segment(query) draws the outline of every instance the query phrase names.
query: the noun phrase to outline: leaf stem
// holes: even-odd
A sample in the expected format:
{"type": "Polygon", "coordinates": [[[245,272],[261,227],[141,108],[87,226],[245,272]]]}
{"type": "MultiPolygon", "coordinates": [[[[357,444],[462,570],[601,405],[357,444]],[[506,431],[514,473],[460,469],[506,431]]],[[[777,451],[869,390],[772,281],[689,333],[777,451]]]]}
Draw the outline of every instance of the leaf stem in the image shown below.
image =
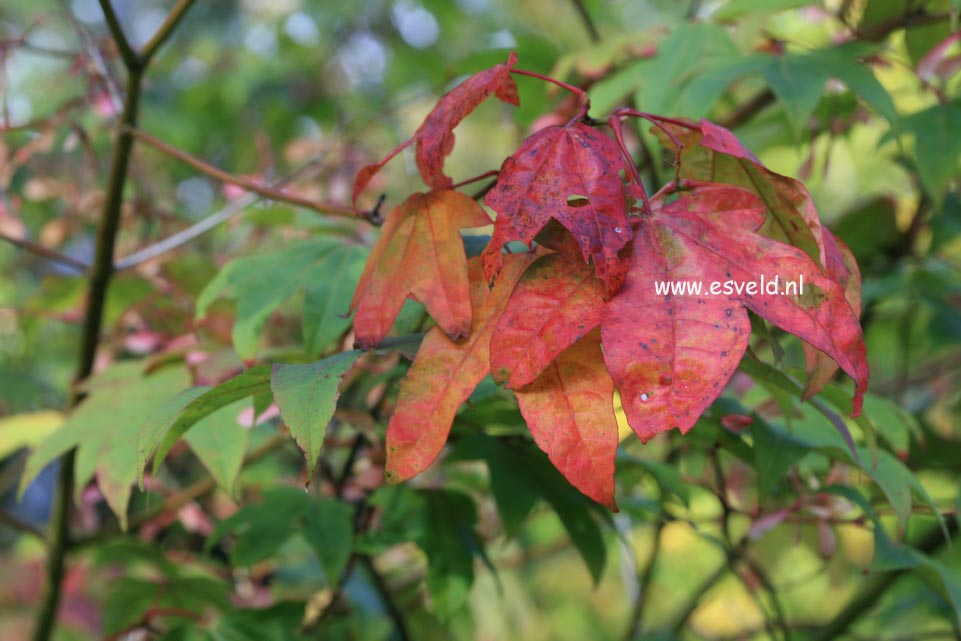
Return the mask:
{"type": "Polygon", "coordinates": [[[486,178],[497,176],[499,174],[499,170],[491,170],[478,175],[464,180],[454,184],[451,187],[451,189],[456,189],[461,187],[472,183],[477,182],[486,178]]]}
{"type": "Polygon", "coordinates": [[[618,116],[614,115],[609,117],[608,122],[612,129],[617,143],[619,147],[631,174],[631,178],[637,187],[643,203],[644,210],[647,215],[651,215],[652,211],[649,200],[648,195],[635,163],[627,148],[623,135],[623,124],[618,116]]]}
{"type": "Polygon", "coordinates": [[[585,90],[560,80],[535,72],[516,68],[512,68],[510,73],[534,78],[557,86],[575,94],[578,98],[580,105],[578,113],[570,122],[575,122],[584,118],[589,110],[590,104],[589,97],[585,90]]]}
{"type": "Polygon", "coordinates": [[[239,186],[269,199],[313,210],[319,213],[353,219],[358,219],[357,212],[351,207],[341,205],[322,203],[306,198],[276,190],[261,183],[228,173],[168,144],[141,130],[130,129],[128,133],[142,142],[222,182],[239,186]]]}
{"type": "Polygon", "coordinates": [[[99,0],[110,34],[118,49],[125,67],[129,70],[138,69],[142,68],[143,62],[138,54],[129,42],[117,15],[114,10],[110,0],[99,0]]]}

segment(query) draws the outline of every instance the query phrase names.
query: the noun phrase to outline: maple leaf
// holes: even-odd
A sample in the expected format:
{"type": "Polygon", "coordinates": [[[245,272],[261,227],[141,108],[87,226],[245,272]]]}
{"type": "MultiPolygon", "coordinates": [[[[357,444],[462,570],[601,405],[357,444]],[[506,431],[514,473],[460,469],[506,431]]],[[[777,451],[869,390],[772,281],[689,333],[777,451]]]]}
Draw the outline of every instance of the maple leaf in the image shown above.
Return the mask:
{"type": "Polygon", "coordinates": [[[465,336],[471,327],[471,308],[465,252],[459,230],[463,228],[478,227],[490,224],[490,219],[482,207],[469,197],[452,189],[415,194],[389,213],[382,230],[382,234],[371,253],[357,287],[350,308],[356,310],[354,324],[357,345],[363,348],[374,347],[385,337],[406,299],[411,297],[421,302],[443,331],[455,339],[465,336]]]}
{"type": "MultiPolygon", "coordinates": [[[[704,182],[720,183],[742,187],[756,194],[765,204],[768,214],[758,234],[801,248],[824,268],[826,264],[824,230],[810,194],[801,182],[770,170],[728,130],[705,119],[698,125],[692,125],[693,129],[686,129],[670,123],[662,123],[683,145],[680,155],[678,173],[681,178],[704,182]]],[[[666,149],[676,153],[676,146],[659,129],[653,129],[666,149]]]]}
{"type": "Polygon", "coordinates": [[[395,408],[388,425],[386,436],[387,459],[385,475],[389,482],[398,482],[413,477],[426,469],[443,449],[457,411],[478,384],[490,371],[489,345],[497,320],[503,311],[515,284],[537,254],[510,254],[493,288],[489,287],[478,259],[469,260],[470,296],[474,311],[470,332],[466,338],[458,341],[452,340],[435,326],[428,332],[405,379],[401,383],[395,408]]]}
{"type": "Polygon", "coordinates": [[[601,352],[599,332],[594,331],[559,354],[533,383],[515,391],[518,405],[536,444],[546,453],[553,464],[575,487],[589,497],[615,511],[614,490],[615,457],[618,444],[618,428],[613,406],[614,384],[605,366],[601,352]]]}
{"type": "Polygon", "coordinates": [[[507,387],[516,388],[529,384],[542,373],[557,356],[583,336],[598,326],[604,301],[603,286],[589,266],[558,253],[541,257],[526,271],[514,289],[507,306],[497,323],[490,346],[491,371],[496,381],[507,383],[507,387]]]}
{"type": "Polygon", "coordinates": [[[510,74],[517,60],[516,54],[511,53],[506,63],[497,65],[472,76],[441,97],[433,109],[411,138],[400,144],[379,162],[363,167],[357,174],[353,191],[353,201],[356,207],[356,201],[373,176],[377,174],[386,163],[411,144],[416,143],[415,157],[418,169],[426,185],[433,189],[446,189],[452,186],[452,180],[444,174],[443,167],[445,159],[452,151],[455,139],[453,132],[457,125],[481,103],[493,94],[504,102],[517,106],[519,102],[516,84],[510,74]]]}
{"type": "Polygon", "coordinates": [[[746,349],[750,327],[745,308],[803,339],[835,360],[856,382],[852,415],[859,414],[869,375],[859,319],[838,285],[802,250],[757,234],[764,221],[764,205],[751,191],[727,185],[695,184],[690,193],[669,204],[654,199],[655,211],[639,220],[631,267],[624,288],[603,308],[601,326],[605,360],[619,390],[629,423],[643,441],[673,427],[688,431],[730,378],[746,349]],[[814,305],[799,296],[752,294],[745,290],[721,296],[657,294],[655,281],[757,282],[763,274],[767,282],[778,278],[781,283],[801,279],[820,296],[814,305]]]}
{"type": "Polygon", "coordinates": [[[508,241],[519,240],[529,244],[553,218],[573,235],[585,261],[592,257],[598,275],[612,293],[619,288],[623,270],[619,266],[624,260],[617,253],[631,241],[632,232],[627,216],[627,204],[619,172],[627,169],[616,141],[588,125],[578,122],[572,125],[547,127],[527,138],[513,155],[504,162],[495,186],[487,195],[484,202],[497,212],[493,236],[483,255],[485,273],[491,279],[501,267],[501,247],[508,241]]]}

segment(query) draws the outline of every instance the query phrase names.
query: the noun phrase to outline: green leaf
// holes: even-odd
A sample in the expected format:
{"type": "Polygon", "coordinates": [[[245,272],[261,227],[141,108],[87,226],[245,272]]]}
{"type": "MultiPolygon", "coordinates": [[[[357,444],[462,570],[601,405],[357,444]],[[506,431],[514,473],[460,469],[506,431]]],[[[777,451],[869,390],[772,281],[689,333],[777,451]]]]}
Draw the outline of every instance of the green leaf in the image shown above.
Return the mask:
{"type": "Polygon", "coordinates": [[[364,267],[367,251],[359,246],[343,244],[330,251],[323,264],[324,275],[306,286],[304,305],[303,332],[305,347],[308,354],[315,355],[327,348],[350,327],[351,320],[346,317],[355,287],[364,267]]]}
{"type": "Polygon", "coordinates": [[[597,505],[571,486],[540,450],[528,445],[523,449],[507,446],[486,435],[473,434],[458,441],[454,451],[446,460],[481,459],[487,461],[491,476],[491,488],[507,531],[514,532],[533,507],[532,496],[542,498],[550,504],[558,516],[597,585],[603,573],[607,551],[602,534],[593,513],[605,515],[597,505]]]}
{"type": "Polygon", "coordinates": [[[780,11],[802,7],[810,4],[810,0],[729,0],[711,16],[716,20],[732,20],[751,13],[756,15],[774,13],[780,11]]]}
{"type": "Polygon", "coordinates": [[[302,288],[306,290],[303,319],[303,332],[308,353],[315,353],[327,347],[350,327],[350,320],[345,318],[354,288],[363,268],[367,250],[335,236],[321,236],[310,240],[297,242],[282,250],[238,258],[228,262],[197,298],[197,317],[202,318],[217,298],[236,299],[236,316],[232,333],[235,348],[241,357],[249,359],[256,355],[260,331],[270,314],[302,288]]]}
{"type": "Polygon", "coordinates": [[[238,416],[242,410],[250,407],[250,400],[242,400],[215,411],[198,422],[184,437],[190,447],[220,486],[227,494],[236,500],[235,483],[242,466],[250,431],[239,423],[238,416]]]}
{"type": "Polygon", "coordinates": [[[311,364],[293,365],[274,365],[271,376],[271,388],[276,402],[283,418],[295,440],[305,454],[309,475],[313,476],[323,444],[327,427],[334,414],[340,392],[339,387],[343,377],[361,355],[360,351],[347,351],[311,364]]]}
{"type": "Polygon", "coordinates": [[[335,585],[346,567],[352,552],[354,535],[353,524],[355,511],[347,504],[324,498],[315,501],[313,506],[306,511],[301,534],[317,555],[329,585],[335,585]]]}
{"type": "Polygon", "coordinates": [[[798,462],[809,450],[808,444],[788,433],[774,428],[760,417],[755,415],[752,425],[754,465],[756,469],[759,495],[762,500],[767,497],[774,486],[794,464],[798,462]]]}
{"type": "Polygon", "coordinates": [[[62,426],[64,422],[64,416],[61,412],[53,411],[37,411],[39,412],[26,413],[0,418],[0,460],[24,447],[33,448],[62,426]]]}
{"type": "Polygon", "coordinates": [[[245,567],[266,559],[275,554],[297,530],[297,523],[311,507],[311,498],[301,490],[288,487],[277,487],[264,491],[263,502],[245,506],[229,517],[218,523],[206,544],[208,550],[227,535],[235,536],[230,552],[231,565],[239,567],[245,567]]]}
{"type": "Polygon", "coordinates": [[[474,502],[466,495],[451,490],[422,491],[426,499],[426,526],[417,542],[428,556],[427,588],[431,596],[432,610],[443,620],[450,619],[466,602],[474,577],[473,567],[474,553],[483,550],[482,545],[474,530],[477,518],[474,502]]]}
{"type": "Polygon", "coordinates": [[[933,106],[904,118],[902,122],[904,131],[913,135],[915,142],[915,159],[921,181],[928,194],[939,201],[950,183],[957,180],[961,174],[961,99],[933,106]]]}
{"type": "Polygon", "coordinates": [[[120,521],[122,527],[126,528],[126,513],[132,487],[137,477],[137,434],[145,413],[151,412],[189,383],[188,372],[181,365],[166,367],[151,375],[143,376],[143,362],[124,362],[112,366],[90,381],[87,387],[89,395],[67,419],[61,428],[39,445],[27,462],[20,489],[21,494],[43,468],[66,452],[76,447],[75,480],[77,488],[83,488],[94,475],[105,499],[120,521]]]}
{"type": "Polygon", "coordinates": [[[685,506],[690,507],[690,486],[683,478],[678,467],[629,455],[618,455],[618,470],[626,465],[638,467],[651,476],[660,488],[663,495],[672,494],[678,498],[685,506]]]}
{"type": "Polygon", "coordinates": [[[762,69],[762,74],[772,90],[783,104],[797,136],[807,129],[807,122],[822,97],[827,79],[821,70],[810,64],[808,57],[789,54],[782,56],[774,57],[768,65],[762,69]]]}
{"type": "Polygon", "coordinates": [[[213,388],[201,388],[184,392],[175,399],[171,399],[163,406],[162,411],[147,413],[151,417],[142,425],[137,444],[137,460],[141,471],[155,449],[153,470],[155,474],[172,446],[195,424],[219,409],[248,397],[261,395],[270,391],[270,367],[266,364],[249,369],[213,388]]]}
{"type": "Polygon", "coordinates": [[[720,26],[704,22],[683,23],[659,44],[657,55],[651,59],[642,59],[628,64],[621,70],[600,81],[591,88],[591,114],[600,117],[604,116],[626,96],[640,90],[640,106],[643,110],[655,113],[676,113],[678,100],[684,86],[698,76],[706,76],[723,61],[735,60],[739,54],[726,30],[720,26]]]}

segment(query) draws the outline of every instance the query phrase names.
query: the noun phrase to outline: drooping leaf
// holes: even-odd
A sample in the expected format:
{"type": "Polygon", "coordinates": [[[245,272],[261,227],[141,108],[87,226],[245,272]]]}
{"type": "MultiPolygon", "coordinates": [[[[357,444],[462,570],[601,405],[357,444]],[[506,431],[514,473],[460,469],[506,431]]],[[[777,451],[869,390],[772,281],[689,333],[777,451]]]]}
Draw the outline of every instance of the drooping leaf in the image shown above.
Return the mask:
{"type": "Polygon", "coordinates": [[[491,487],[507,532],[512,535],[517,532],[522,522],[534,507],[538,496],[546,501],[555,511],[596,584],[602,576],[606,560],[606,546],[600,529],[591,511],[601,509],[568,483],[550,463],[546,456],[530,446],[509,446],[483,434],[473,434],[458,441],[452,457],[467,459],[479,458],[487,462],[491,475],[491,487]]]}
{"type": "Polygon", "coordinates": [[[551,254],[536,261],[524,274],[516,286],[501,317],[498,321],[490,343],[491,370],[496,381],[506,382],[508,387],[517,388],[528,384],[541,374],[560,353],[598,325],[604,300],[603,286],[590,267],[561,254],[551,254]]]}
{"type": "Polygon", "coordinates": [[[137,471],[142,474],[151,455],[154,455],[154,473],[156,473],[170,449],[190,428],[217,410],[240,400],[270,392],[270,366],[264,365],[251,368],[213,388],[197,388],[183,392],[175,399],[170,399],[155,411],[147,412],[147,420],[139,423],[140,427],[137,443],[137,471]]]}
{"type": "Polygon", "coordinates": [[[271,388],[274,399],[289,430],[306,457],[309,476],[313,476],[324,441],[327,427],[333,416],[340,392],[339,387],[343,377],[362,353],[357,351],[347,351],[310,364],[274,365],[271,376],[271,388]]]}
{"type": "Polygon", "coordinates": [[[657,208],[652,216],[640,219],[631,270],[625,288],[605,306],[601,323],[606,360],[620,392],[629,423],[643,440],[675,426],[687,432],[732,375],[745,349],[750,328],[745,307],[832,356],[856,382],[852,414],[858,415],[869,375],[859,321],[839,286],[823,274],[820,268],[800,250],[757,234],[761,210],[756,198],[747,190],[721,185],[697,185],[689,196],[657,208]],[[656,291],[656,283],[700,282],[705,288],[714,283],[730,283],[732,288],[692,295],[656,291]],[[813,304],[798,294],[804,288],[814,288],[820,300],[813,304]],[[762,275],[767,283],[777,282],[778,295],[766,292],[760,282],[762,275]],[[796,285],[793,295],[784,288],[793,280],[796,285]]]}
{"type": "Polygon", "coordinates": [[[482,544],[474,530],[477,519],[476,506],[470,497],[462,493],[444,490],[422,492],[426,499],[425,526],[417,542],[429,558],[426,583],[431,599],[432,610],[442,619],[449,619],[463,606],[467,599],[474,577],[473,566],[475,554],[483,550],[482,544]]]}
{"type": "Polygon", "coordinates": [[[604,364],[598,332],[593,332],[562,352],[533,383],[515,390],[520,410],[536,443],[548,456],[557,469],[576,487],[586,495],[615,511],[614,494],[614,464],[618,443],[618,432],[613,403],[614,384],[604,364]]]}
{"type": "Polygon", "coordinates": [[[315,500],[305,513],[303,518],[302,535],[317,555],[328,582],[332,585],[338,581],[347,565],[352,552],[354,535],[353,523],[354,511],[350,505],[329,499],[321,498],[315,500]]]}
{"type": "Polygon", "coordinates": [[[556,220],[572,234],[585,261],[592,258],[598,276],[612,293],[618,288],[623,277],[623,260],[617,254],[630,242],[632,231],[627,219],[627,205],[619,172],[627,169],[616,142],[596,129],[579,122],[569,126],[554,126],[543,129],[525,140],[514,154],[504,162],[496,184],[485,198],[485,203],[497,212],[493,237],[483,255],[485,273],[490,280],[502,265],[501,249],[506,242],[514,240],[530,243],[551,219],[556,220]]]}
{"type": "Polygon", "coordinates": [[[791,434],[774,428],[766,421],[754,415],[752,425],[754,465],[757,473],[758,492],[762,500],[768,496],[779,479],[810,450],[808,444],[796,438],[791,434]]]}
{"type": "Polygon", "coordinates": [[[389,213],[381,236],[371,253],[350,305],[355,312],[354,325],[358,347],[367,348],[375,346],[385,337],[407,298],[411,297],[422,303],[441,328],[453,339],[464,337],[471,326],[471,309],[464,247],[459,234],[460,229],[488,225],[491,221],[482,208],[468,196],[452,190],[443,190],[413,195],[389,213]]]}
{"type": "Polygon", "coordinates": [[[348,312],[351,294],[360,275],[366,251],[363,247],[331,236],[323,236],[307,241],[296,242],[281,250],[237,258],[227,263],[202,291],[197,300],[197,317],[204,317],[212,303],[219,298],[236,299],[236,318],[231,332],[235,348],[242,359],[256,356],[260,332],[267,318],[283,303],[301,289],[305,289],[303,320],[304,341],[309,354],[317,354],[349,329],[350,321],[344,317],[348,312]]]}
{"type": "Polygon", "coordinates": [[[148,376],[143,374],[143,362],[125,362],[114,365],[92,379],[87,386],[88,396],[65,421],[62,427],[39,444],[28,460],[21,482],[21,493],[48,464],[76,446],[75,484],[81,490],[94,476],[108,504],[125,528],[127,507],[137,472],[136,444],[138,431],[144,414],[152,411],[190,383],[186,369],[180,366],[167,366],[148,376]]]}
{"type": "Polygon", "coordinates": [[[510,73],[517,60],[516,55],[511,53],[506,64],[500,64],[472,76],[444,95],[410,139],[402,143],[379,162],[362,168],[356,177],[353,193],[354,203],[372,178],[387,162],[412,143],[416,143],[416,158],[418,169],[426,185],[432,189],[444,190],[451,187],[452,181],[443,171],[444,160],[452,151],[454,144],[454,128],[480,104],[492,95],[505,102],[517,106],[519,102],[516,85],[510,73]]]}
{"type": "Polygon", "coordinates": [[[387,430],[387,459],[385,475],[390,482],[398,482],[412,477],[426,469],[441,451],[447,439],[455,414],[477,385],[490,371],[489,345],[498,319],[505,307],[516,283],[537,254],[514,254],[508,256],[504,268],[490,289],[478,259],[471,259],[469,267],[471,303],[474,311],[471,328],[467,337],[459,341],[453,341],[436,327],[431,329],[423,340],[414,362],[400,386],[397,402],[387,430]]]}

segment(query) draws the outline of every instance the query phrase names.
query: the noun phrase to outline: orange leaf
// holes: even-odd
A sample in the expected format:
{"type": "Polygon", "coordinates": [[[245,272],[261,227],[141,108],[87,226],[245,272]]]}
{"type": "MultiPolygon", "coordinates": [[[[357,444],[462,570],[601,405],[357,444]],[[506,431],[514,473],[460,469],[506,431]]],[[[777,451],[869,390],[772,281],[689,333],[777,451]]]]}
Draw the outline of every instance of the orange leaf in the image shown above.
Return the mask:
{"type": "Polygon", "coordinates": [[[529,384],[563,351],[599,325],[604,299],[604,288],[589,265],[561,254],[551,254],[538,260],[525,273],[515,288],[507,307],[498,322],[491,343],[491,370],[497,382],[507,382],[508,387],[516,388],[529,384]]]}
{"type": "Polygon", "coordinates": [[[465,252],[459,229],[483,226],[491,222],[484,210],[468,196],[452,190],[444,190],[414,195],[390,212],[383,227],[381,236],[373,249],[354,294],[350,310],[356,310],[354,325],[358,347],[367,348],[375,346],[385,337],[406,299],[411,297],[424,304],[428,312],[445,332],[453,338],[465,337],[471,326],[471,309],[465,252]]]}
{"type": "Polygon", "coordinates": [[[614,496],[614,473],[618,436],[617,423],[613,406],[614,384],[605,366],[600,347],[599,334],[595,331],[562,352],[532,384],[515,391],[520,410],[536,443],[548,456],[557,469],[579,490],[596,501],[616,511],[614,496]]]}
{"type": "Polygon", "coordinates": [[[527,253],[507,255],[504,266],[493,287],[489,288],[478,259],[472,259],[469,264],[471,302],[475,311],[468,338],[455,342],[435,327],[428,332],[405,379],[401,384],[395,409],[388,425],[386,439],[387,459],[385,476],[389,482],[397,482],[413,477],[427,468],[442,450],[457,412],[477,385],[490,371],[489,345],[497,320],[502,312],[517,281],[537,255],[527,253]]]}

